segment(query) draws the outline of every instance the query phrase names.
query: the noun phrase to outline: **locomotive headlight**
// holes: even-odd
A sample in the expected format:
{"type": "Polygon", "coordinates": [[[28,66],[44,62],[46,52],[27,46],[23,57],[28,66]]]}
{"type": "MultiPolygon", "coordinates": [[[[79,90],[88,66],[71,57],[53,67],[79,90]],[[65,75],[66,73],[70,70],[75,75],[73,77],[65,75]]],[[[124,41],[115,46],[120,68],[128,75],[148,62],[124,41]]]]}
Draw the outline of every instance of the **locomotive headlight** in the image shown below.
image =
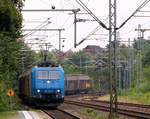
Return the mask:
{"type": "Polygon", "coordinates": [[[38,88],[37,92],[39,93],[40,91],[38,88]]]}
{"type": "Polygon", "coordinates": [[[57,93],[60,93],[60,90],[58,88],[57,93]]]}
{"type": "Polygon", "coordinates": [[[50,81],[47,81],[47,83],[50,83],[50,81]]]}

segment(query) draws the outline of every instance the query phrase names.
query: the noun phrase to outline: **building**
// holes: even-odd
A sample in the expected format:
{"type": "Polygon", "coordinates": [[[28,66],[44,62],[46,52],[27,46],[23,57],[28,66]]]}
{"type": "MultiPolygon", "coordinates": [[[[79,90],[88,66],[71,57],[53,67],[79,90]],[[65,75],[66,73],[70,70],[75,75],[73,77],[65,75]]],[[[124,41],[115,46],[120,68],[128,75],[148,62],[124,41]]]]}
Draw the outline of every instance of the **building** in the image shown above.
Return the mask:
{"type": "Polygon", "coordinates": [[[105,48],[101,48],[100,46],[93,45],[89,45],[83,49],[84,52],[92,54],[96,54],[105,52],[105,48]]]}

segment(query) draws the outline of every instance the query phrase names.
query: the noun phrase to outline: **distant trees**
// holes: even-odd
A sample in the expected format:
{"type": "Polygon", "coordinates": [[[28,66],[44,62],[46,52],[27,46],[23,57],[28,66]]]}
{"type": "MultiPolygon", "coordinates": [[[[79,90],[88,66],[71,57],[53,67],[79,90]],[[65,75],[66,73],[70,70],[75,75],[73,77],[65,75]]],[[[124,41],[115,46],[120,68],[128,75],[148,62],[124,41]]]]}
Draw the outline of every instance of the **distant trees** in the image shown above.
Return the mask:
{"type": "Polygon", "coordinates": [[[148,40],[146,40],[145,42],[144,40],[142,53],[143,55],[143,59],[142,62],[143,60],[143,65],[146,67],[150,66],[150,41],[148,40]]]}

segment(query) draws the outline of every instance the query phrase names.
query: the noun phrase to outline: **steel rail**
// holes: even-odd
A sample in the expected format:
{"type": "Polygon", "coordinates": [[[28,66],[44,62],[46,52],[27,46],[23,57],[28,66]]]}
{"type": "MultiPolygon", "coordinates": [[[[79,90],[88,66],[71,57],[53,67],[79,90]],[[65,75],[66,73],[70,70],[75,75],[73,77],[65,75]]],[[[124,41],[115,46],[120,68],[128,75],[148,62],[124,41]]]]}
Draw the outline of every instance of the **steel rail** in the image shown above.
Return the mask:
{"type": "Polygon", "coordinates": [[[59,108],[55,109],[57,110],[41,110],[53,119],[63,119],[63,115],[65,119],[80,119],[80,118],[70,113],[59,108]]]}
{"type": "MultiPolygon", "coordinates": [[[[87,101],[82,102],[84,101],[75,101],[65,100],[64,103],[69,104],[81,106],[91,108],[98,110],[107,111],[108,113],[110,109],[109,108],[109,104],[107,103],[106,105],[106,102],[101,104],[101,105],[89,103],[88,101],[86,102],[87,101]]],[[[146,119],[150,119],[150,113],[140,111],[128,109],[123,109],[119,107],[118,108],[118,114],[126,115],[127,116],[139,118],[146,119]]]]}

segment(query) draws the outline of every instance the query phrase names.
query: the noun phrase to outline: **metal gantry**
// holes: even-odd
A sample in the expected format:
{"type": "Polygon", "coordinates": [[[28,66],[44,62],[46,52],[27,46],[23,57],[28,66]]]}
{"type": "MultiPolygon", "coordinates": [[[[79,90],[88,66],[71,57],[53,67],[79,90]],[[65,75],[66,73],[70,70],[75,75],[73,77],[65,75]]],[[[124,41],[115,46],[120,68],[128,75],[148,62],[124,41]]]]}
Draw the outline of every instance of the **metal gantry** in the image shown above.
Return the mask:
{"type": "Polygon", "coordinates": [[[118,98],[117,93],[117,77],[118,79],[117,74],[117,46],[116,31],[123,27],[132,17],[134,17],[137,12],[138,12],[146,5],[150,2],[150,0],[145,0],[131,15],[118,27],[116,27],[117,25],[116,26],[117,22],[116,24],[117,19],[116,8],[117,10],[116,5],[117,7],[116,2],[116,0],[109,0],[109,30],[108,28],[109,32],[109,56],[110,60],[109,61],[110,77],[109,76],[110,82],[110,113],[109,117],[110,119],[113,118],[118,115],[118,111],[117,113],[118,108],[117,99],[118,101],[117,96],[118,98]],[[113,51],[113,54],[111,54],[111,51],[113,51]],[[112,61],[113,63],[113,68],[112,65],[112,61]],[[112,45],[112,41],[113,39],[113,43],[112,45]]]}
{"type": "Polygon", "coordinates": [[[142,29],[140,23],[138,26],[138,29],[135,29],[135,31],[138,31],[138,35],[137,48],[137,52],[138,50],[137,54],[138,52],[137,59],[137,90],[138,92],[139,84],[140,80],[142,80],[142,52],[144,49],[143,50],[144,38],[144,34],[146,31],[150,31],[150,29],[142,29]]]}
{"type": "Polygon", "coordinates": [[[22,29],[22,31],[58,31],[59,33],[59,51],[61,51],[61,32],[65,30],[66,29],[22,29]]]}
{"type": "MultiPolygon", "coordinates": [[[[69,11],[73,12],[74,16],[74,40],[75,44],[74,47],[76,47],[76,41],[77,27],[77,23],[76,25],[77,17],[76,19],[77,13],[81,10],[79,9],[25,9],[21,11],[24,12],[50,12],[48,11],[55,12],[71,12],[69,11]]],[[[60,44],[59,45],[59,50],[61,50],[61,48],[60,44]]],[[[59,38],[59,43],[60,43],[61,43],[60,40],[59,38]]],[[[59,33],[60,35],[60,30],[59,33]]]]}
{"type": "Polygon", "coordinates": [[[117,48],[116,41],[116,29],[117,31],[116,24],[116,0],[109,0],[109,67],[110,71],[109,75],[110,85],[110,111],[109,118],[114,118],[112,117],[117,116],[117,107],[118,109],[117,104],[117,83],[116,85],[117,79],[117,63],[116,52],[117,48]],[[112,55],[112,49],[113,51],[113,58],[112,55]],[[113,39],[113,43],[112,41],[113,39]]]}

